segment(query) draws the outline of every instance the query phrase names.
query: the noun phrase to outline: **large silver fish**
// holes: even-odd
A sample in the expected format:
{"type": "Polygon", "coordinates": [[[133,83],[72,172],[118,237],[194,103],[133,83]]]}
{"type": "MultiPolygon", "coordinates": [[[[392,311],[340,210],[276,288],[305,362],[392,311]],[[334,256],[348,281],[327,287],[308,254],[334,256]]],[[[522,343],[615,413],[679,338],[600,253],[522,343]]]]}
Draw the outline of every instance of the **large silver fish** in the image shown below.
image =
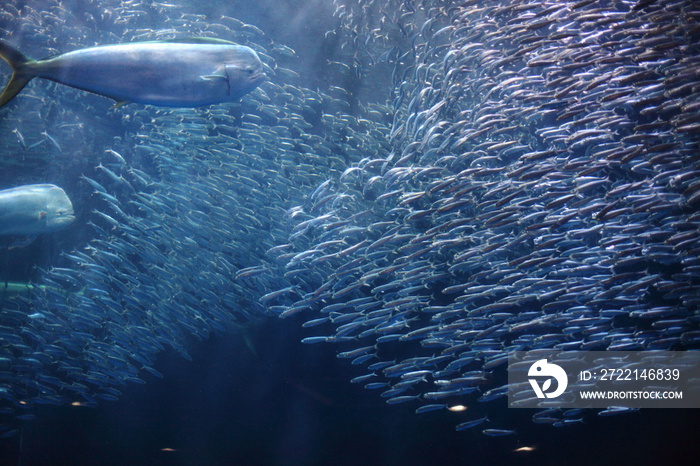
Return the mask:
{"type": "Polygon", "coordinates": [[[37,236],[44,233],[50,233],[67,228],[75,219],[72,203],[63,189],[51,184],[35,184],[21,186],[0,191],[0,236],[11,235],[23,237],[27,240],[13,245],[17,246],[29,244],[37,236]]]}
{"type": "Polygon", "coordinates": [[[253,90],[265,80],[262,63],[255,51],[248,47],[217,39],[205,38],[193,38],[181,40],[142,42],[92,47],[78,50],[43,60],[31,60],[6,42],[0,41],[0,55],[13,69],[13,76],[0,97],[0,108],[8,103],[32,78],[39,77],[114,99],[118,105],[134,102],[169,107],[195,107],[237,100],[253,90]]]}

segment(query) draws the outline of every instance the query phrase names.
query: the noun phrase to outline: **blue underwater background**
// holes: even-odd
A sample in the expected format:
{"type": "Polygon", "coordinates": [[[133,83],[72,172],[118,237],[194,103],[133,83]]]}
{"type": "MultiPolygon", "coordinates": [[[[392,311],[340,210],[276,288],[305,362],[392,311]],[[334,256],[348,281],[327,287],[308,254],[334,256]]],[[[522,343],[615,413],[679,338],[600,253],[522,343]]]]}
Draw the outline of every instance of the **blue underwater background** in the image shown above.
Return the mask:
{"type": "MultiPolygon", "coordinates": [[[[71,197],[77,219],[69,229],[41,236],[26,247],[10,248],[15,238],[0,239],[0,464],[376,465],[441,464],[686,464],[696,456],[697,409],[645,409],[615,416],[560,410],[541,420],[534,411],[506,408],[506,352],[539,348],[570,350],[697,350],[700,345],[700,9],[694,1],[535,1],[263,0],[255,1],[7,1],[0,4],[0,38],[35,59],[96,45],[192,37],[217,37],[250,46],[261,56],[269,80],[238,102],[191,109],[173,109],[134,104],[114,108],[111,100],[37,78],[0,112],[0,189],[35,183],[56,183],[71,197]],[[485,428],[515,431],[500,438],[483,434],[485,428]],[[457,403],[468,407],[461,413],[445,409],[457,403]],[[464,423],[485,419],[470,429],[464,423]]],[[[2,63],[2,83],[12,71],[2,63]]]]}

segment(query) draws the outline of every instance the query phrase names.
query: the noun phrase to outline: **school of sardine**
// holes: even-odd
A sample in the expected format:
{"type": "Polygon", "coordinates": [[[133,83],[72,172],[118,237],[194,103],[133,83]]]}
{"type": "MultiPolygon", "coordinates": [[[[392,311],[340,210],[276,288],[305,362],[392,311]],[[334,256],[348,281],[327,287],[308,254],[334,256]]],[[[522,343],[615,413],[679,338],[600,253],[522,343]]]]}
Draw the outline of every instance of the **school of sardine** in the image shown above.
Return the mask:
{"type": "MultiPolygon", "coordinates": [[[[367,370],[350,381],[378,391],[388,404],[405,404],[420,413],[461,405],[479,407],[484,414],[457,424],[457,430],[480,429],[489,437],[514,434],[508,426],[486,426],[489,402],[507,396],[504,378],[508,352],[541,348],[568,350],[696,350],[700,344],[700,9],[692,1],[464,1],[334,0],[340,25],[334,32],[342,46],[335,68],[360,80],[371,78],[381,100],[357,104],[342,86],[311,91],[291,68],[294,52],[232,16],[206,17],[168,3],[98,2],[78,22],[59,1],[42,10],[0,5],[0,37],[38,56],[106,43],[192,36],[220,37],[250,46],[260,55],[269,79],[237,105],[178,110],[129,105],[111,112],[105,99],[49,84],[32,84],[0,113],[1,164],[19,174],[9,180],[0,172],[1,185],[63,182],[76,210],[74,229],[83,226],[68,250],[41,266],[26,292],[0,294],[0,395],[2,416],[31,420],[33,403],[93,403],[119,397],[119,387],[154,373],[155,354],[169,346],[187,356],[187,341],[240,327],[261,318],[303,316],[309,334],[303,343],[336,343],[338,357],[367,370]]],[[[550,410],[535,414],[532,421],[560,426],[580,421],[581,412],[550,410]]]]}

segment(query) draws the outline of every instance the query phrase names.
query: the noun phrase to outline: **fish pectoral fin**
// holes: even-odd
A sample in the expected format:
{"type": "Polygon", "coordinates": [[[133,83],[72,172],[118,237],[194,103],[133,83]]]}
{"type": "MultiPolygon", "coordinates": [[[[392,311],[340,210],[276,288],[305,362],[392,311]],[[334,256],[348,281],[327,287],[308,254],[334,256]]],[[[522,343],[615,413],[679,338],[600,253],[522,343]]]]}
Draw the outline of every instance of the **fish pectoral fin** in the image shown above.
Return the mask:
{"type": "Polygon", "coordinates": [[[38,236],[26,236],[28,237],[23,237],[18,239],[14,241],[8,246],[8,250],[12,250],[12,249],[25,247],[31,244],[37,237],[38,236]]]}
{"type": "Polygon", "coordinates": [[[222,80],[228,82],[229,76],[226,69],[226,65],[218,67],[214,70],[212,74],[206,75],[201,75],[200,78],[203,81],[220,81],[222,80]]]}
{"type": "Polygon", "coordinates": [[[210,75],[200,76],[200,79],[207,81],[216,80],[223,80],[227,81],[228,77],[224,74],[213,74],[215,75],[210,75]]]}
{"type": "Polygon", "coordinates": [[[129,104],[131,102],[124,100],[117,100],[113,106],[110,108],[113,110],[125,105],[129,104]]]}

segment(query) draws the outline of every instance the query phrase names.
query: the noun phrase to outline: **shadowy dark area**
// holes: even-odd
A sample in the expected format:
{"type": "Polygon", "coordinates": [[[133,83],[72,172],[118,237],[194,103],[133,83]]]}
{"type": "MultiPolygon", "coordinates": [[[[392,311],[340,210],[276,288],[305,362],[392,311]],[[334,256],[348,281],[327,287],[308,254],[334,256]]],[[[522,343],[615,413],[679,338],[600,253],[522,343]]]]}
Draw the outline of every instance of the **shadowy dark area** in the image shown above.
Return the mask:
{"type": "Polygon", "coordinates": [[[129,384],[118,402],[103,401],[97,409],[74,407],[44,407],[37,410],[38,420],[23,423],[21,437],[1,440],[0,447],[5,453],[1,465],[36,465],[59,464],[83,465],[166,464],[191,465],[410,465],[453,464],[476,465],[585,465],[598,464],[637,465],[684,464],[695,455],[693,444],[699,424],[696,410],[645,410],[624,416],[601,418],[589,413],[582,424],[558,429],[531,423],[532,410],[501,409],[496,414],[499,421],[517,429],[518,437],[488,438],[477,429],[456,433],[453,425],[475,416],[468,411],[461,413],[434,412],[417,415],[413,403],[390,407],[375,393],[347,381],[363,371],[336,357],[332,345],[304,345],[298,342],[305,334],[289,320],[269,321],[249,331],[255,354],[240,335],[221,336],[196,344],[190,362],[173,352],[164,353],[156,366],[165,378],[150,377],[145,385],[129,384]],[[536,448],[531,452],[513,452],[524,445],[536,448]]]}

